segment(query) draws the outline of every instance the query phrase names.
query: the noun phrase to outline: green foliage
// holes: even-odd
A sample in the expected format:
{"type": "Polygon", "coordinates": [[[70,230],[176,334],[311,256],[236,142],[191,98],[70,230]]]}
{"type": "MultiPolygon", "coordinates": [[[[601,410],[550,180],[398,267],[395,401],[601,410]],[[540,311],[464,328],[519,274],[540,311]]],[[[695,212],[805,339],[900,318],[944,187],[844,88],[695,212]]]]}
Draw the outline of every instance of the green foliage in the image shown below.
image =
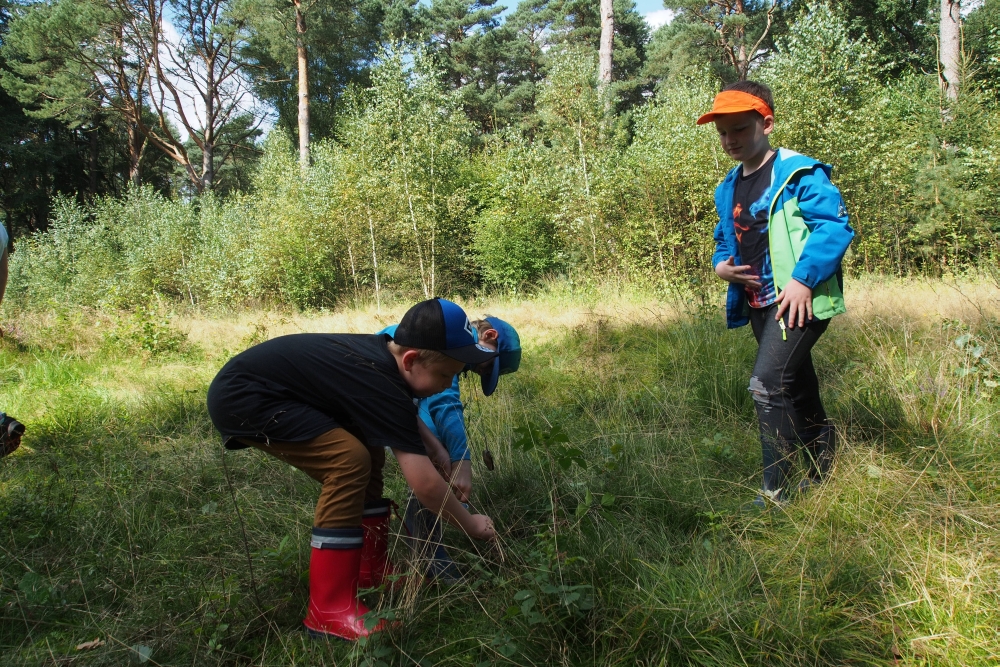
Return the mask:
{"type": "Polygon", "coordinates": [[[858,237],[852,248],[854,263],[868,270],[889,270],[900,273],[915,269],[946,272],[995,253],[996,219],[991,210],[996,197],[998,144],[989,127],[995,122],[997,111],[973,85],[950,110],[943,106],[936,79],[926,76],[907,76],[888,84],[880,83],[887,70],[874,46],[864,38],[853,41],[843,20],[825,4],[810,5],[760,74],[775,90],[777,122],[774,141],[835,165],[834,180],[843,193],[858,237]]]}
{"type": "Polygon", "coordinates": [[[544,428],[531,423],[514,429],[515,438],[512,442],[511,446],[524,452],[536,450],[548,457],[564,471],[568,471],[574,464],[583,469],[587,469],[588,463],[584,452],[578,448],[569,444],[569,436],[557,425],[550,428],[544,428]]]}
{"type": "Polygon", "coordinates": [[[930,20],[935,10],[940,10],[938,4],[927,0],[835,0],[830,4],[846,22],[854,39],[866,38],[877,50],[879,57],[889,71],[899,74],[903,72],[922,69],[936,71],[936,21],[930,20]]]}
{"type": "Polygon", "coordinates": [[[30,115],[46,118],[62,117],[71,128],[90,120],[103,101],[99,84],[95,83],[94,76],[115,59],[125,59],[124,45],[115,46],[112,38],[121,20],[113,4],[79,0],[62,0],[58,2],[32,4],[11,26],[10,32],[4,37],[2,54],[9,67],[0,74],[0,82],[9,93],[23,102],[38,105],[26,111],[30,115]]]}
{"type": "Polygon", "coordinates": [[[698,0],[665,0],[664,6],[674,12],[673,20],[656,31],[650,46],[650,57],[646,66],[648,74],[660,79],[661,86],[672,79],[708,71],[724,82],[747,79],[751,69],[768,55],[776,39],[787,28],[785,16],[793,4],[760,0],[702,2],[698,0]]]}
{"type": "Polygon", "coordinates": [[[131,317],[121,320],[118,325],[106,338],[107,343],[121,351],[130,349],[146,352],[153,356],[180,351],[186,340],[186,336],[171,326],[169,317],[164,314],[162,305],[151,299],[147,305],[135,309],[131,317]]]}
{"type": "MultiPolygon", "coordinates": [[[[566,36],[545,55],[547,75],[533,85],[534,124],[528,133],[511,129],[481,138],[465,112],[468,101],[431,54],[393,50],[383,53],[369,88],[351,93],[334,139],[313,144],[311,169],[301,170],[286,134],[273,131],[252,174],[233,173],[233,191],[249,180],[251,193],[171,201],[148,190],[132,190],[121,199],[99,198],[84,204],[58,200],[50,232],[33,235],[14,259],[11,298],[40,304],[51,300],[133,308],[155,293],[196,305],[219,306],[262,302],[312,308],[405,294],[469,294],[482,287],[524,292],[560,272],[585,282],[611,277],[666,289],[701,292],[714,278],[708,265],[716,216],[713,190],[733,164],[720,149],[713,128],[694,125],[711,102],[717,84],[709,73],[677,75],[648,103],[630,112],[627,124],[608,117],[596,85],[594,52],[566,36]]],[[[772,142],[832,164],[857,236],[845,261],[846,269],[899,274],[959,272],[994,260],[1000,220],[1000,145],[993,129],[1000,118],[994,89],[973,78],[955,103],[943,102],[935,78],[917,74],[896,78],[868,38],[853,39],[847,21],[829,5],[808,5],[754,76],[770,84],[775,93],[777,120],[772,142]]]]}
{"type": "Polygon", "coordinates": [[[241,52],[248,64],[247,73],[253,80],[255,93],[277,109],[277,125],[287,136],[298,137],[298,67],[296,43],[300,38],[307,51],[310,134],[315,140],[332,138],[345,93],[352,84],[368,85],[369,81],[368,63],[377,53],[386,11],[393,3],[368,0],[353,3],[342,0],[318,0],[300,3],[306,30],[301,36],[296,32],[295,4],[287,0],[239,0],[233,10],[250,23],[248,39],[241,52]]]}

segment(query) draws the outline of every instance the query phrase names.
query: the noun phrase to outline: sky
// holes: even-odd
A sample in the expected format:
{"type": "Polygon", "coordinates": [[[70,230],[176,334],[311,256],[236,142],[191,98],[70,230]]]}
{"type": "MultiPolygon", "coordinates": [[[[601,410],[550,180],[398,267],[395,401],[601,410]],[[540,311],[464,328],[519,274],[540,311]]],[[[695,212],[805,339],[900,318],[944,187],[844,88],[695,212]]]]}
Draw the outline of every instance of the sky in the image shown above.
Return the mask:
{"type": "MultiPolygon", "coordinates": [[[[672,17],[672,13],[664,8],[661,0],[635,0],[636,11],[645,18],[650,27],[654,29],[668,22],[672,17]]],[[[518,5],[518,0],[498,0],[498,5],[507,7],[506,11],[500,15],[505,16],[511,12],[518,5]]]]}
{"type": "Polygon", "coordinates": [[[668,22],[672,17],[672,13],[663,7],[662,0],[636,0],[636,9],[638,13],[644,17],[649,25],[654,29],[668,22]]]}

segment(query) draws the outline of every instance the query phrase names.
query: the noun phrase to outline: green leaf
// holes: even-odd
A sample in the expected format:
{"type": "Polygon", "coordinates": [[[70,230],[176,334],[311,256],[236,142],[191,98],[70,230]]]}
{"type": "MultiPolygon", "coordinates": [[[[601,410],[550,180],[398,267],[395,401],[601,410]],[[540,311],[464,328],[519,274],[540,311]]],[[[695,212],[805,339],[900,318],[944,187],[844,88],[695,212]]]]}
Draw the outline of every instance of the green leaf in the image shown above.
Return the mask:
{"type": "Polygon", "coordinates": [[[18,588],[25,596],[28,602],[32,604],[41,604],[45,602],[49,599],[49,590],[46,580],[35,572],[28,571],[23,575],[18,584],[18,588]]]}
{"type": "Polygon", "coordinates": [[[527,590],[522,590],[515,593],[513,599],[516,601],[521,601],[534,596],[534,592],[527,590]]]}
{"type": "Polygon", "coordinates": [[[569,437],[563,430],[561,426],[555,425],[547,435],[546,440],[550,443],[564,443],[569,441],[569,437]]]}
{"type": "Polygon", "coordinates": [[[607,509],[611,508],[614,504],[615,500],[615,496],[609,493],[604,493],[601,499],[601,506],[607,509]]]}

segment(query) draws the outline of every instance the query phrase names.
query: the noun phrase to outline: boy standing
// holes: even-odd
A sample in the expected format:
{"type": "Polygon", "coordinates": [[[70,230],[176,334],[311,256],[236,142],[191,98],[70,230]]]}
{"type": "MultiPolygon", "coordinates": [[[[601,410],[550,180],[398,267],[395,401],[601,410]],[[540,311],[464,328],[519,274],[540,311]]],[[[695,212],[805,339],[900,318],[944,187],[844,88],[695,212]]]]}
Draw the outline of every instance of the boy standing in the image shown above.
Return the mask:
{"type": "Polygon", "coordinates": [[[774,127],[773,98],[768,86],[748,80],[729,85],[715,97],[712,110],[698,119],[699,125],[714,121],[725,153],[741,164],[733,168],[714,192],[719,221],[714,233],[716,248],[712,259],[717,275],[730,283],[727,299],[727,327],[734,328],[750,323],[759,347],[749,386],[758,416],[764,468],[762,491],[752,504],[763,509],[768,501],[781,502],[786,499],[790,458],[800,445],[809,456],[809,474],[799,485],[800,491],[822,481],[832,462],[835,447],[833,427],[826,420],[810,350],[827,328],[830,318],[845,311],[842,289],[841,261],[854,235],[840,192],[829,180],[832,167],[787,149],[772,150],[768,139],[774,127]]]}
{"type": "MultiPolygon", "coordinates": [[[[461,399],[459,379],[456,375],[451,386],[442,392],[420,400],[419,416],[434,437],[441,441],[449,454],[452,469],[451,483],[460,502],[468,502],[472,488],[470,456],[464,418],[464,406],[461,399]]],[[[458,569],[443,546],[441,526],[436,514],[422,505],[418,498],[411,493],[405,510],[405,521],[411,544],[418,557],[418,562],[427,562],[427,577],[451,583],[459,579],[458,569]]],[[[478,335],[478,343],[499,353],[493,359],[480,364],[467,366],[465,370],[475,372],[480,376],[483,395],[490,396],[496,389],[500,376],[518,371],[521,357],[520,337],[514,327],[500,318],[488,316],[471,323],[478,335]]],[[[392,325],[379,332],[393,336],[398,325],[392,325]]],[[[376,576],[370,580],[370,585],[377,585],[380,579],[376,576]]],[[[366,580],[362,572],[362,587],[366,580]]]]}
{"type": "MultiPolygon", "coordinates": [[[[256,447],[305,472],[323,485],[315,511],[310,568],[310,599],[305,624],[313,636],[334,636],[351,640],[368,635],[362,617],[369,609],[356,597],[366,535],[362,528],[365,511],[388,505],[383,496],[384,447],[391,448],[410,487],[420,500],[476,539],[492,539],[495,535],[490,517],[470,514],[450,491],[428,456],[433,456],[442,469],[448,470],[447,452],[434,442],[418,417],[415,399],[444,391],[466,365],[490,361],[497,353],[477,344],[469,321],[461,307],[440,298],[417,303],[404,315],[393,341],[387,335],[299,334],[276,338],[251,348],[231,359],[219,372],[208,391],[208,411],[227,448],[256,447]]],[[[382,622],[373,631],[384,629],[382,622]]]]}

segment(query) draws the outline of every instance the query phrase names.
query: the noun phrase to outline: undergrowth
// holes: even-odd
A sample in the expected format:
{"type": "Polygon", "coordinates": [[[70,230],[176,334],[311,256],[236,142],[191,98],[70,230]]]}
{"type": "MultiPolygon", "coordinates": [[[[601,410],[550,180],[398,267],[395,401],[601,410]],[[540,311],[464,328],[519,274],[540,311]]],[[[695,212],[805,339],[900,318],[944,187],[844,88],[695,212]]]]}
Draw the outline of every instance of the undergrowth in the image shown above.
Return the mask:
{"type": "MultiPolygon", "coordinates": [[[[316,487],[305,475],[254,451],[223,454],[204,407],[205,387],[230,353],[270,335],[263,324],[214,346],[188,339],[176,321],[152,306],[134,314],[42,313],[5,323],[0,349],[0,406],[29,425],[23,449],[0,462],[0,663],[12,665],[827,665],[974,665],[1000,660],[1000,505],[998,433],[1000,326],[993,309],[965,319],[921,315],[884,303],[877,283],[865,293],[875,306],[835,320],[815,351],[827,411],[839,427],[840,447],[831,482],[779,509],[753,514],[742,510],[757,488],[761,462],[753,406],[745,388],[755,349],[748,330],[725,331],[718,308],[701,306],[618,319],[599,303],[586,305],[589,315],[565,324],[559,302],[538,300],[539,321],[523,325],[524,363],[488,400],[466,379],[467,421],[475,455],[474,505],[495,519],[502,539],[487,549],[448,529],[449,545],[468,575],[455,587],[409,585],[394,595],[371,592],[366,597],[378,614],[404,621],[399,628],[363,644],[310,642],[300,627],[308,595],[309,534],[316,487]],[[487,471],[478,457],[485,446],[494,454],[495,471],[487,471]]],[[[402,477],[390,462],[386,489],[399,502],[405,497],[402,477]]],[[[406,548],[398,539],[393,554],[402,563],[406,548]]]]}

